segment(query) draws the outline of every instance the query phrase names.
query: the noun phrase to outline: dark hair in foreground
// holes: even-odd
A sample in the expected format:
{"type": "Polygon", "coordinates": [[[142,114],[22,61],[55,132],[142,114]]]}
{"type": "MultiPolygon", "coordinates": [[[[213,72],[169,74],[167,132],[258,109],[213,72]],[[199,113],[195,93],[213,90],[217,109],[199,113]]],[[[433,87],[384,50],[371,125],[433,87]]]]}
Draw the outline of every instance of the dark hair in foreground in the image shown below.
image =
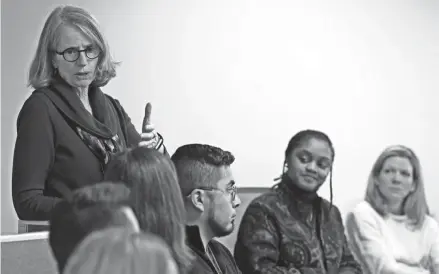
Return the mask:
{"type": "Polygon", "coordinates": [[[169,158],[156,150],[143,147],[137,147],[125,151],[115,155],[108,165],[105,180],[122,181],[128,185],[131,189],[131,195],[132,207],[142,230],[148,232],[161,236],[171,248],[173,251],[173,255],[179,267],[181,274],[191,267],[192,255],[185,241],[186,236],[185,232],[186,214],[178,183],[177,175],[173,164],[169,158]]]}
{"type": "Polygon", "coordinates": [[[100,183],[93,185],[81,188],[73,192],[72,197],[68,200],[63,200],[56,205],[53,210],[49,222],[49,244],[55,259],[58,265],[59,272],[62,273],[68,258],[79,243],[91,232],[111,226],[130,226],[131,222],[122,209],[128,200],[130,192],[128,188],[120,183],[100,183]]]}

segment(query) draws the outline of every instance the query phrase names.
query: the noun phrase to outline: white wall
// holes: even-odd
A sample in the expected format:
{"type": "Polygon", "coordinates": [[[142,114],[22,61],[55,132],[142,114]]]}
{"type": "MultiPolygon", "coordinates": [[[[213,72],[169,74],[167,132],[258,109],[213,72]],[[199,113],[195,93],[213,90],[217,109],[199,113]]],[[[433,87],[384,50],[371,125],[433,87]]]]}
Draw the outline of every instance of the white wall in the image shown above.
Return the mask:
{"type": "MultiPolygon", "coordinates": [[[[335,203],[344,204],[363,196],[367,176],[373,162],[383,148],[389,144],[400,143],[413,147],[419,155],[423,164],[430,204],[438,211],[439,206],[436,168],[439,134],[435,128],[438,124],[438,110],[434,108],[439,100],[439,10],[437,1],[339,1],[245,0],[226,0],[216,1],[200,0],[172,1],[168,0],[82,1],[68,1],[90,10],[102,24],[116,58],[123,61],[116,78],[104,90],[120,100],[136,125],[141,124],[145,102],[151,101],[153,105],[153,121],[162,133],[171,152],[178,146],[190,142],[212,143],[230,150],[236,154],[235,174],[240,186],[269,186],[281,170],[284,150],[290,137],[300,129],[315,128],[327,132],[335,143],[337,156],[334,177],[335,203]]],[[[28,67],[46,16],[59,1],[2,0],[2,202],[2,233],[11,233],[16,231],[16,218],[11,201],[11,163],[15,134],[16,116],[24,100],[29,94],[25,86],[28,67]]],[[[330,191],[323,186],[322,195],[327,196],[330,191]]]]}

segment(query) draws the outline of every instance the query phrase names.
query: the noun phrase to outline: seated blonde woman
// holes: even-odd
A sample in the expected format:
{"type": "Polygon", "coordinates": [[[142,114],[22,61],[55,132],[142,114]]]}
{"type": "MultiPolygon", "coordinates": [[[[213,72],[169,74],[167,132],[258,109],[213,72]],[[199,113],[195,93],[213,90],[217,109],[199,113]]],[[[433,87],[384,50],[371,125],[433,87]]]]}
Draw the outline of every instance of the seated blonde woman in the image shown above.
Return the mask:
{"type": "Polygon", "coordinates": [[[178,274],[177,266],[166,243],[159,237],[152,234],[147,234],[133,231],[133,230],[117,227],[94,232],[84,239],[84,240],[70,257],[63,274],[163,274],[178,274]]]}
{"type": "Polygon", "coordinates": [[[439,274],[439,230],[437,222],[430,216],[426,199],[420,163],[418,158],[412,150],[403,146],[392,146],[384,150],[374,164],[368,182],[365,200],[359,203],[347,217],[346,226],[349,241],[351,245],[351,250],[362,265],[364,273],[377,274],[422,274],[426,273],[439,274]]]}

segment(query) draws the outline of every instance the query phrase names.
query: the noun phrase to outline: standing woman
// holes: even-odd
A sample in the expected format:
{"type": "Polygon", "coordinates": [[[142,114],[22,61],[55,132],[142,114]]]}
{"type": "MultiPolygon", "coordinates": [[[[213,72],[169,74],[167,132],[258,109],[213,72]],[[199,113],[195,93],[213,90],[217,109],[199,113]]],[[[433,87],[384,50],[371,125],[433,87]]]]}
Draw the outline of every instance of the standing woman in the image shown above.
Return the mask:
{"type": "Polygon", "coordinates": [[[151,105],[147,105],[142,134],[138,133],[123,108],[118,101],[103,93],[100,88],[106,85],[116,74],[116,63],[111,56],[109,46],[95,18],[88,12],[81,8],[67,5],[55,8],[46,20],[29,73],[29,85],[35,89],[29,98],[24,103],[17,120],[17,136],[14,152],[12,179],[12,191],[14,207],[19,218],[23,220],[48,220],[55,205],[61,198],[69,197],[72,191],[83,186],[102,181],[105,168],[111,154],[139,144],[154,148],[165,153],[162,137],[155,131],[149,120],[151,105]]]}
{"type": "Polygon", "coordinates": [[[359,203],[347,217],[346,227],[349,240],[353,252],[361,263],[365,274],[439,274],[439,225],[429,214],[420,162],[413,150],[404,146],[399,145],[386,148],[379,156],[373,166],[368,181],[365,200],[359,203]]]}
{"type": "Polygon", "coordinates": [[[354,259],[348,247],[344,232],[344,228],[340,212],[337,207],[332,204],[332,169],[335,153],[332,143],[328,136],[322,132],[313,130],[303,130],[292,137],[285,152],[284,171],[281,177],[281,181],[270,191],[254,199],[248,207],[241,222],[234,254],[238,265],[244,274],[280,273],[299,274],[334,274],[361,273],[360,267],[354,259]],[[324,182],[330,173],[331,201],[326,200],[318,196],[317,192],[324,182]]]}

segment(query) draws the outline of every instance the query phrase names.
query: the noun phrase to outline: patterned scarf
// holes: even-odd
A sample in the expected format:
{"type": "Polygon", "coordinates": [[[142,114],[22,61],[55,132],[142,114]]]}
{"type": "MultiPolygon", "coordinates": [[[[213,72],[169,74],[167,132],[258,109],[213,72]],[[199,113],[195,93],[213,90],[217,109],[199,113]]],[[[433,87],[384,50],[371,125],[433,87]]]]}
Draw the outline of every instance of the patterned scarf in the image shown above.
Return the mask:
{"type": "Polygon", "coordinates": [[[110,139],[101,139],[83,130],[79,127],[76,127],[77,132],[80,137],[83,141],[90,149],[99,159],[103,159],[105,166],[111,158],[111,154],[114,154],[122,150],[119,138],[117,134],[110,139]]]}

